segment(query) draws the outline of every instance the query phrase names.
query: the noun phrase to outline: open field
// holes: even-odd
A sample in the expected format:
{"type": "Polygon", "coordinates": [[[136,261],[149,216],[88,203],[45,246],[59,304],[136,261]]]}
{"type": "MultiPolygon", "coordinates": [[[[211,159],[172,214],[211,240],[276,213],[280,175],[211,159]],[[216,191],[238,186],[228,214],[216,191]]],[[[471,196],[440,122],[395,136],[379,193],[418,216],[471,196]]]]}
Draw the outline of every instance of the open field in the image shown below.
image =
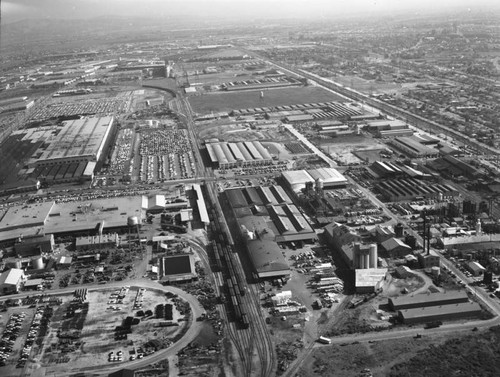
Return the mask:
{"type": "Polygon", "coordinates": [[[199,96],[189,98],[193,111],[199,114],[206,114],[212,112],[233,111],[231,110],[260,107],[269,107],[300,104],[305,103],[316,103],[334,101],[343,101],[346,100],[328,91],[318,87],[302,87],[298,88],[274,89],[264,91],[264,98],[260,99],[260,90],[225,93],[210,94],[199,96]]]}

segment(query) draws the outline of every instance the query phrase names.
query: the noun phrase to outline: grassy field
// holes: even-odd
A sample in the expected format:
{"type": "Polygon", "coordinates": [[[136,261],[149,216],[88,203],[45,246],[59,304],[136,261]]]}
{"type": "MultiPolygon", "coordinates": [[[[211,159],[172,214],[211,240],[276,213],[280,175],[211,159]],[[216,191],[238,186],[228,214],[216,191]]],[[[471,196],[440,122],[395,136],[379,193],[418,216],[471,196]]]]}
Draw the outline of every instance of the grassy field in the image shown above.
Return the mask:
{"type": "Polygon", "coordinates": [[[222,92],[192,97],[189,98],[193,111],[199,114],[206,114],[212,112],[231,111],[231,110],[262,107],[269,107],[298,104],[337,101],[343,101],[343,99],[330,92],[318,87],[304,87],[300,88],[292,88],[264,90],[264,98],[260,99],[260,91],[246,91],[226,93],[222,92]]]}

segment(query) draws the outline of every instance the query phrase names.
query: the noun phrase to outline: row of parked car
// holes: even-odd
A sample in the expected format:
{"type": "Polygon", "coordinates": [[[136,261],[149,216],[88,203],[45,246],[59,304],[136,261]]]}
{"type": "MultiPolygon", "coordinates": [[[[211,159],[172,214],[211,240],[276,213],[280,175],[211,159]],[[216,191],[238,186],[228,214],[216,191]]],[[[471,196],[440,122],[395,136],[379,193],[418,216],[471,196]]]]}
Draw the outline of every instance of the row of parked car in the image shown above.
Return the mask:
{"type": "Polygon", "coordinates": [[[11,315],[0,340],[0,366],[5,366],[8,358],[9,358],[13,351],[14,344],[17,339],[26,315],[24,312],[11,315]]]}

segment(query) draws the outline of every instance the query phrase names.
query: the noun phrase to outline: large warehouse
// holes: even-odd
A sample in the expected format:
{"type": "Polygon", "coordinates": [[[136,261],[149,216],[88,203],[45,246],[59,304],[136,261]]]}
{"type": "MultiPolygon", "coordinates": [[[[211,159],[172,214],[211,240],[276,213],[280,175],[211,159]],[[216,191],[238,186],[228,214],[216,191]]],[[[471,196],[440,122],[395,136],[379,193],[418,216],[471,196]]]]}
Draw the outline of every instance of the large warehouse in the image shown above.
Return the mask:
{"type": "Polygon", "coordinates": [[[320,184],[324,189],[333,188],[338,188],[345,187],[347,183],[347,179],[334,168],[317,168],[319,169],[287,171],[282,172],[282,176],[288,186],[292,191],[297,193],[304,189],[307,183],[315,184],[320,184]]]}
{"type": "Polygon", "coordinates": [[[63,122],[63,126],[54,131],[55,135],[46,141],[47,146],[38,150],[32,158],[30,165],[34,167],[43,166],[48,166],[73,163],[80,163],[92,161],[98,163],[102,161],[106,154],[106,151],[109,146],[114,122],[114,117],[106,116],[108,117],[92,117],[67,121],[63,122]]]}
{"type": "Polygon", "coordinates": [[[389,307],[394,311],[416,308],[421,308],[426,307],[448,305],[452,304],[465,303],[469,302],[467,294],[463,291],[451,291],[446,293],[418,294],[411,296],[406,295],[404,296],[389,298],[388,303],[389,307]]]}
{"type": "Polygon", "coordinates": [[[222,169],[260,165],[268,165],[272,163],[272,157],[264,146],[258,141],[245,141],[247,142],[229,143],[225,142],[213,143],[207,143],[206,147],[212,164],[222,169]]]}
{"type": "Polygon", "coordinates": [[[423,323],[441,320],[448,320],[472,318],[480,316],[482,312],[482,310],[479,304],[471,302],[464,303],[450,304],[447,305],[417,308],[407,309],[398,311],[398,317],[401,322],[407,324],[423,323]]]}
{"type": "Polygon", "coordinates": [[[137,217],[139,222],[145,217],[141,207],[142,197],[114,197],[116,198],[101,199],[83,202],[57,203],[53,202],[41,203],[10,207],[0,221],[0,243],[10,244],[15,242],[22,234],[24,238],[38,234],[71,234],[71,236],[93,234],[102,222],[106,231],[115,230],[122,228],[126,229],[129,215],[137,217]]]}
{"type": "Polygon", "coordinates": [[[402,151],[411,157],[418,158],[432,157],[436,157],[439,155],[439,151],[436,149],[428,147],[420,142],[416,139],[412,137],[397,137],[397,138],[390,140],[389,144],[402,151]]]}

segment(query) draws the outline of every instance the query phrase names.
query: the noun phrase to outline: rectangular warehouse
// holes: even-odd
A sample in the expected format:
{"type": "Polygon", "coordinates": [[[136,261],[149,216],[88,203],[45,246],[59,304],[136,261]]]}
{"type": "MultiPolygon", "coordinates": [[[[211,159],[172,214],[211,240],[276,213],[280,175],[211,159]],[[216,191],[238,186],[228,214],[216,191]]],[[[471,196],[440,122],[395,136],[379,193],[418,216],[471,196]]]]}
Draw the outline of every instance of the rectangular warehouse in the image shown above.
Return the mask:
{"type": "Polygon", "coordinates": [[[482,310],[479,304],[470,302],[464,302],[466,303],[461,303],[438,306],[415,308],[402,310],[398,311],[398,319],[405,324],[423,323],[441,320],[447,320],[471,318],[481,316],[482,310]]]}
{"type": "Polygon", "coordinates": [[[391,310],[396,311],[415,308],[421,308],[426,307],[447,305],[451,304],[466,303],[469,301],[467,294],[463,291],[451,291],[446,293],[420,294],[412,296],[404,296],[389,298],[388,303],[391,310]]]}
{"type": "MultiPolygon", "coordinates": [[[[48,147],[37,152],[41,154],[34,159],[33,166],[41,166],[58,165],[62,163],[66,163],[87,162],[91,161],[98,162],[105,156],[105,151],[108,146],[111,133],[114,121],[113,117],[91,117],[89,118],[78,119],[63,122],[62,128],[57,130],[55,137],[46,141],[49,143],[48,147]]],[[[58,174],[54,171],[53,175],[58,174]]]]}

